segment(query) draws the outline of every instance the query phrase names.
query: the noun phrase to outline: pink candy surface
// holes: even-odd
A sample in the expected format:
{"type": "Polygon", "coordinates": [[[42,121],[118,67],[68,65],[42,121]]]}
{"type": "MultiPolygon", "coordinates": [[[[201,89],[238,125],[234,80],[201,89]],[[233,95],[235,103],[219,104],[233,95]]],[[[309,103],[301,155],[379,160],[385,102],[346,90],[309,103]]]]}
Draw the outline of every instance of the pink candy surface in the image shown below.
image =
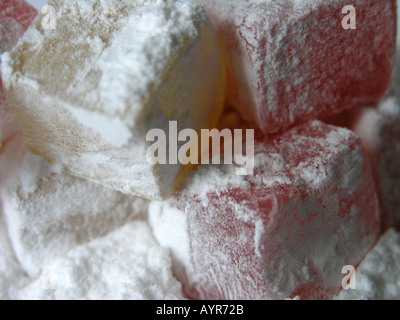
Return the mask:
{"type": "Polygon", "coordinates": [[[276,132],[295,123],[334,113],[359,105],[377,103],[389,88],[394,61],[396,26],[396,4],[394,0],[357,0],[352,3],[356,9],[356,30],[345,30],[342,26],[342,20],[346,15],[342,13],[342,8],[350,3],[346,0],[324,1],[247,1],[201,0],[209,12],[226,47],[227,63],[230,84],[229,93],[229,102],[238,109],[244,117],[255,122],[266,133],[276,132]]]}
{"type": "Polygon", "coordinates": [[[341,268],[345,265],[357,265],[377,239],[380,226],[376,196],[372,176],[359,139],[348,130],[335,128],[318,122],[310,122],[269,139],[263,138],[256,143],[256,160],[255,175],[242,180],[214,168],[203,168],[184,190],[173,199],[161,204],[153,203],[150,212],[153,227],[160,243],[170,247],[176,261],[175,267],[178,278],[182,281],[189,297],[200,299],[277,299],[299,296],[303,299],[328,299],[341,290],[341,268]],[[185,235],[174,243],[164,235],[168,229],[176,236],[184,231],[185,235]]]}

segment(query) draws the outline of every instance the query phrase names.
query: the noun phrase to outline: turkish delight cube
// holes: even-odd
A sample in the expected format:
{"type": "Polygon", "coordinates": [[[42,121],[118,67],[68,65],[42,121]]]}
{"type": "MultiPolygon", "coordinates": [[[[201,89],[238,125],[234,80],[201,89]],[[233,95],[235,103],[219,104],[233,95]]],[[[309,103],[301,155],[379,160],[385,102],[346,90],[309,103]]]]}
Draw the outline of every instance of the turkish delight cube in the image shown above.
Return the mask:
{"type": "Polygon", "coordinates": [[[222,39],[226,50],[229,89],[228,90],[229,102],[241,112],[242,116],[255,122],[266,133],[276,132],[297,122],[315,119],[321,116],[338,112],[358,105],[378,102],[389,88],[394,62],[396,31],[396,0],[383,1],[379,0],[354,0],[350,11],[346,0],[327,1],[323,0],[278,1],[272,0],[261,1],[253,0],[246,1],[238,0],[198,0],[204,4],[222,39]],[[355,24],[351,25],[353,16],[355,24]]]}
{"type": "Polygon", "coordinates": [[[75,247],[91,240],[105,235],[133,219],[146,214],[147,210],[147,201],[133,196],[129,196],[97,184],[64,173],[58,165],[52,165],[40,157],[28,152],[21,134],[15,136],[4,145],[0,157],[0,195],[2,200],[5,219],[8,228],[9,236],[17,257],[26,273],[31,277],[35,277],[48,265],[53,261],[75,247]]]}
{"type": "Polygon", "coordinates": [[[167,164],[152,164],[147,161],[146,149],[149,145],[147,134],[151,129],[158,128],[169,134],[169,121],[177,121],[178,129],[191,128],[198,131],[202,128],[212,128],[219,119],[225,99],[225,73],[222,53],[213,26],[201,5],[194,1],[130,1],[126,0],[70,1],[48,1],[55,8],[54,20],[55,28],[43,29],[41,14],[33,23],[12,53],[3,55],[2,72],[7,99],[16,116],[29,146],[36,152],[51,162],[63,164],[68,171],[77,176],[97,182],[123,192],[151,199],[161,199],[169,195],[181,182],[188,168],[172,161],[167,164]]]}
{"type": "Polygon", "coordinates": [[[96,300],[100,299],[105,300],[131,300],[169,300],[183,299],[181,285],[172,275],[171,262],[168,250],[159,246],[153,236],[147,222],[141,221],[135,221],[128,224],[104,237],[97,239],[73,249],[64,256],[59,258],[51,265],[36,279],[16,293],[16,299],[25,299],[68,300],[73,299],[96,300]]]}
{"type": "Polygon", "coordinates": [[[157,240],[172,251],[175,272],[188,297],[199,299],[280,299],[299,296],[303,299],[329,299],[341,289],[342,267],[346,265],[357,265],[377,239],[380,227],[379,213],[372,175],[359,138],[349,130],[329,126],[314,120],[281,134],[257,140],[255,144],[255,166],[253,176],[236,176],[234,166],[202,166],[188,182],[185,188],[166,201],[150,203],[150,222],[157,240]]]}

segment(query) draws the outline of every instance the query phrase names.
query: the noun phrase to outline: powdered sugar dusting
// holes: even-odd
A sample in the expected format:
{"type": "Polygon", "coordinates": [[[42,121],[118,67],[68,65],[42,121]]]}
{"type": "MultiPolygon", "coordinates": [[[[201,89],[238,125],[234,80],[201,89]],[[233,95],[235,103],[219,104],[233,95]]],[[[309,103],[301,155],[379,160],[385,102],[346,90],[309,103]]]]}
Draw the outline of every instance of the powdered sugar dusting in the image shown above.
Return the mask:
{"type": "Polygon", "coordinates": [[[137,221],[126,225],[117,231],[104,237],[72,250],[63,257],[56,261],[40,276],[35,281],[16,293],[16,299],[55,299],[59,300],[72,299],[83,299],[87,300],[106,299],[126,300],[133,299],[153,299],[158,300],[183,299],[181,292],[181,285],[171,276],[171,263],[167,249],[159,247],[152,236],[147,223],[137,221]]]}
{"type": "Polygon", "coordinates": [[[399,267],[400,255],[400,234],[393,229],[389,229],[382,237],[372,250],[368,254],[356,270],[356,290],[342,290],[337,299],[340,300],[400,300],[400,271],[399,267]]]}
{"type": "Polygon", "coordinates": [[[146,158],[146,135],[151,129],[160,128],[168,133],[168,120],[177,120],[180,126],[198,130],[205,127],[213,127],[223,107],[225,86],[225,80],[221,50],[212,25],[201,5],[195,1],[153,0],[129,1],[103,0],[75,2],[62,0],[49,2],[56,10],[57,29],[44,31],[40,22],[43,17],[38,17],[11,53],[3,56],[2,71],[10,103],[31,149],[53,163],[60,163],[72,174],[126,193],[157,200],[167,197],[176,189],[187,171],[180,165],[150,165],[146,158]]]}

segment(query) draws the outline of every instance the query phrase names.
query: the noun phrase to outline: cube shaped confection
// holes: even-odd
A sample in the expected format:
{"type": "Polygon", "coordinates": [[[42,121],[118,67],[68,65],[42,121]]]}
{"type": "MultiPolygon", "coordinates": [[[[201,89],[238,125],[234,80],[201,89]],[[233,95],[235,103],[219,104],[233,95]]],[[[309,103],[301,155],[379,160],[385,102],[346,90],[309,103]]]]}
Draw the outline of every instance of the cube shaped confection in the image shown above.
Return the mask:
{"type": "Polygon", "coordinates": [[[213,128],[222,110],[225,94],[225,80],[222,54],[213,27],[201,5],[194,1],[136,1],[98,0],[94,2],[86,0],[77,2],[65,1],[48,1],[55,8],[54,29],[43,30],[41,15],[37,18],[16,48],[9,54],[3,55],[3,79],[9,104],[15,113],[28,144],[36,152],[53,162],[61,163],[73,174],[109,186],[120,191],[153,199],[161,199],[173,191],[183,178],[187,168],[168,160],[169,165],[160,164],[150,165],[146,157],[146,136],[150,129],[158,128],[169,134],[169,120],[177,120],[178,129],[191,128],[198,131],[202,128],[213,128]]]}
{"type": "Polygon", "coordinates": [[[138,299],[166,300],[177,299],[183,299],[181,285],[172,275],[171,262],[168,250],[159,246],[152,235],[148,223],[141,221],[135,221],[108,235],[74,249],[51,265],[35,280],[17,293],[16,299],[55,299],[59,300],[80,299],[90,300],[105,299],[115,299],[119,300],[138,299]]]}
{"type": "Polygon", "coordinates": [[[340,300],[400,300],[400,271],[399,267],[400,253],[400,234],[393,229],[390,229],[383,235],[374,247],[363,260],[356,270],[353,282],[353,291],[350,286],[341,291],[337,299],[340,300]]]}
{"type": "MultiPolygon", "coordinates": [[[[0,3],[0,54],[13,48],[24,32],[37,15],[37,11],[24,1],[22,0],[5,0],[0,3]]],[[[2,87],[2,81],[0,76],[0,144],[15,132],[17,127],[13,117],[5,102],[5,99],[2,87]]]]}
{"type": "Polygon", "coordinates": [[[0,157],[1,195],[4,213],[9,233],[16,255],[22,266],[29,276],[33,277],[38,275],[41,269],[76,246],[107,234],[136,217],[147,212],[147,201],[132,196],[128,196],[121,193],[97,184],[71,176],[61,171],[59,166],[52,165],[38,156],[34,155],[27,151],[21,135],[14,135],[3,147],[0,157]]]}
{"type": "Polygon", "coordinates": [[[345,0],[326,1],[322,0],[279,1],[271,0],[262,1],[252,0],[247,1],[237,0],[199,0],[207,9],[226,47],[230,103],[240,111],[244,117],[257,123],[265,133],[276,132],[296,122],[314,119],[319,116],[338,112],[360,104],[377,102],[389,88],[394,61],[396,26],[396,0],[357,0],[352,2],[352,10],[347,6],[351,3],[345,0]]]}
{"type": "Polygon", "coordinates": [[[258,140],[255,145],[255,175],[244,177],[236,176],[232,167],[203,166],[188,182],[186,188],[167,201],[150,203],[150,224],[158,241],[172,251],[175,273],[182,282],[187,296],[202,299],[276,299],[299,296],[303,299],[315,298],[322,299],[330,298],[340,290],[342,277],[341,270],[344,265],[357,265],[378,237],[380,225],[377,198],[369,165],[359,140],[351,131],[326,125],[316,120],[294,128],[282,134],[258,140]]]}
{"type": "Polygon", "coordinates": [[[381,103],[378,109],[374,108],[366,108],[356,115],[351,127],[361,138],[370,158],[380,201],[382,218],[382,226],[384,230],[390,227],[394,227],[400,229],[400,169],[399,165],[400,153],[400,101],[393,97],[381,103]]]}

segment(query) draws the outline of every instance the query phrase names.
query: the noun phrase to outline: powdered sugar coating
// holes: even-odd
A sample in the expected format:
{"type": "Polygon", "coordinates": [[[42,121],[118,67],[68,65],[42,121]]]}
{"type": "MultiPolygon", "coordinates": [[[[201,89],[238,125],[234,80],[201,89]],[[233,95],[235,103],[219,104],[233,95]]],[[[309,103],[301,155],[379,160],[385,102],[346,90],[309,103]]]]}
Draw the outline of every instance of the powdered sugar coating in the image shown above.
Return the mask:
{"type": "Polygon", "coordinates": [[[2,55],[2,69],[4,82],[11,106],[14,110],[30,147],[49,161],[63,164],[68,171],[83,178],[100,183],[117,190],[151,199],[160,199],[169,195],[181,182],[187,170],[180,165],[149,165],[146,159],[146,134],[150,129],[159,128],[168,133],[168,120],[177,120],[180,129],[189,127],[195,129],[213,127],[221,112],[224,99],[225,80],[221,52],[212,25],[201,5],[193,1],[152,0],[132,1],[97,0],[93,1],[49,1],[56,9],[57,30],[43,30],[40,15],[29,29],[18,46],[11,53],[2,55]]]}
{"type": "Polygon", "coordinates": [[[148,224],[142,221],[135,221],[108,235],[76,248],[54,262],[36,279],[16,293],[16,299],[46,299],[67,300],[71,299],[98,300],[115,300],[147,300],[151,299],[160,300],[183,299],[181,292],[181,285],[171,274],[171,263],[168,251],[158,245],[151,234],[148,224]]]}
{"type": "Polygon", "coordinates": [[[29,279],[27,278],[25,273],[18,261],[13,250],[12,245],[10,241],[8,235],[8,231],[4,219],[2,212],[2,208],[0,206],[0,300],[7,300],[15,298],[15,292],[21,288],[29,283],[29,279]]]}
{"type": "Polygon", "coordinates": [[[400,273],[399,269],[400,251],[400,234],[393,229],[390,229],[383,235],[379,241],[363,260],[356,271],[356,289],[352,290],[342,290],[337,299],[340,300],[400,300],[400,273]]]}
{"type": "Polygon", "coordinates": [[[126,196],[121,193],[87,181],[65,174],[60,166],[52,165],[41,158],[28,152],[20,135],[7,142],[0,157],[0,172],[2,179],[0,187],[4,213],[10,237],[17,256],[24,270],[32,277],[38,276],[41,269],[76,246],[102,236],[120,227],[137,216],[145,214],[147,210],[147,202],[133,196],[126,196]]]}

